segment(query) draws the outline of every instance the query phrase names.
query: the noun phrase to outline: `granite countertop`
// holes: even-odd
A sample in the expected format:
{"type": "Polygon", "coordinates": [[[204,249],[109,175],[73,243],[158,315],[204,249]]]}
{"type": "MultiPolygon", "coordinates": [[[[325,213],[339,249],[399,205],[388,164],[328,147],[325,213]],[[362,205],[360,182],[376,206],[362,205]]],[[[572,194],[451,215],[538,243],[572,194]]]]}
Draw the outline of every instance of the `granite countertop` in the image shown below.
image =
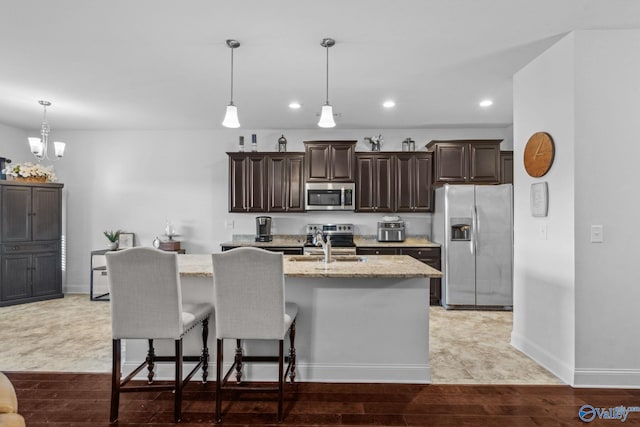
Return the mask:
{"type": "Polygon", "coordinates": [[[402,242],[378,242],[375,236],[354,236],[354,242],[357,247],[434,247],[438,248],[442,245],[429,241],[426,237],[413,236],[409,236],[402,242]]]}
{"type": "MultiPolygon", "coordinates": [[[[221,246],[242,246],[265,247],[303,247],[306,240],[306,235],[274,235],[272,242],[254,242],[255,235],[242,235],[235,236],[233,241],[222,243],[221,246]]],[[[439,247],[442,245],[429,241],[426,237],[416,236],[410,236],[406,238],[404,242],[378,242],[375,236],[361,236],[356,235],[353,240],[357,247],[439,247]]]]}
{"type": "MultiPolygon", "coordinates": [[[[313,256],[285,255],[284,260],[284,269],[285,277],[310,278],[400,278],[431,277],[435,278],[442,277],[441,272],[409,256],[399,255],[357,256],[363,261],[337,261],[326,265],[321,261],[316,260],[313,256]],[[300,261],[301,256],[314,261],[300,261]]],[[[211,254],[180,254],[178,260],[180,275],[184,277],[212,277],[213,272],[211,254]]]]}

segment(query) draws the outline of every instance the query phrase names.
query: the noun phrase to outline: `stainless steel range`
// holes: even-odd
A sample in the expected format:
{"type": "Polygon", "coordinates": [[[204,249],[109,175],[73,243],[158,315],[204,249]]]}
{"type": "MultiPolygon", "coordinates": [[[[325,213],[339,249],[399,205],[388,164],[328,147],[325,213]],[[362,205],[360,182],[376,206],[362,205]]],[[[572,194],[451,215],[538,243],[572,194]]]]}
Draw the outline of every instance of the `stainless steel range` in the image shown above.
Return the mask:
{"type": "Polygon", "coordinates": [[[354,228],[353,224],[310,224],[306,226],[306,241],[304,245],[304,254],[319,255],[323,254],[322,247],[315,246],[313,243],[313,236],[318,230],[322,231],[326,241],[327,237],[330,236],[332,249],[331,251],[333,255],[356,255],[356,249],[354,239],[354,228]]]}

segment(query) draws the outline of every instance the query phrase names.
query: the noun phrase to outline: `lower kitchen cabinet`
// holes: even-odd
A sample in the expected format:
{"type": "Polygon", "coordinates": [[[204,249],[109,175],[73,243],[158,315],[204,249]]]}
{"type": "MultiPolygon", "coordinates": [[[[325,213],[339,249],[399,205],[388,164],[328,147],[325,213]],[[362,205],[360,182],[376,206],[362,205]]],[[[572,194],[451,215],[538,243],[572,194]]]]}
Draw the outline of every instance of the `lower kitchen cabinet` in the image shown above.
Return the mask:
{"type": "MultiPolygon", "coordinates": [[[[261,246],[258,248],[276,252],[281,252],[285,255],[303,255],[303,247],[294,247],[272,246],[267,247],[261,246]]],[[[251,245],[221,245],[222,252],[241,247],[253,246],[251,245]]]]}
{"type": "MultiPolygon", "coordinates": [[[[441,249],[438,247],[401,247],[395,246],[393,247],[357,247],[357,254],[365,256],[368,255],[408,255],[436,269],[441,270],[441,249]]],[[[430,305],[441,305],[441,278],[430,278],[430,305]]]]}

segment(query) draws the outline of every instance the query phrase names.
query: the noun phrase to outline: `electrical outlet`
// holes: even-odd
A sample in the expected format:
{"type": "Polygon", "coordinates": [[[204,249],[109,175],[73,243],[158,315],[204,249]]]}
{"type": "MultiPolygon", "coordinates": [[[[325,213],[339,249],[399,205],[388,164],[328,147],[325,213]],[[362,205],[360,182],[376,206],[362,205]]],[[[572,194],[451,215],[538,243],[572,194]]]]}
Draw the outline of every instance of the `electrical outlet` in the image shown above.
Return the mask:
{"type": "Polygon", "coordinates": [[[234,221],[232,220],[225,220],[224,225],[226,230],[227,229],[234,229],[234,221]]]}
{"type": "Polygon", "coordinates": [[[590,241],[593,243],[602,243],[603,241],[603,225],[591,225],[590,234],[590,241]]]}

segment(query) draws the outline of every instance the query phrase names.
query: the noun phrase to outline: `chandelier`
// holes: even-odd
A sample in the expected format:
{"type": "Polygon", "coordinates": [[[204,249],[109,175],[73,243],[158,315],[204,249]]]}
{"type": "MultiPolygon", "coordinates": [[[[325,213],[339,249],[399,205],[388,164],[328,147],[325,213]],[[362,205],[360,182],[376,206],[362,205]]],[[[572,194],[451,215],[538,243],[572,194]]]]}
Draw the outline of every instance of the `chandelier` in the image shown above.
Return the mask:
{"type": "Polygon", "coordinates": [[[40,100],[38,103],[44,107],[43,121],[41,127],[41,138],[31,137],[28,138],[30,149],[33,155],[40,161],[43,159],[58,160],[64,155],[65,143],[57,141],[53,142],[54,146],[55,159],[50,158],[48,154],[48,144],[50,128],[47,119],[47,108],[52,103],[48,101],[40,100]]]}

